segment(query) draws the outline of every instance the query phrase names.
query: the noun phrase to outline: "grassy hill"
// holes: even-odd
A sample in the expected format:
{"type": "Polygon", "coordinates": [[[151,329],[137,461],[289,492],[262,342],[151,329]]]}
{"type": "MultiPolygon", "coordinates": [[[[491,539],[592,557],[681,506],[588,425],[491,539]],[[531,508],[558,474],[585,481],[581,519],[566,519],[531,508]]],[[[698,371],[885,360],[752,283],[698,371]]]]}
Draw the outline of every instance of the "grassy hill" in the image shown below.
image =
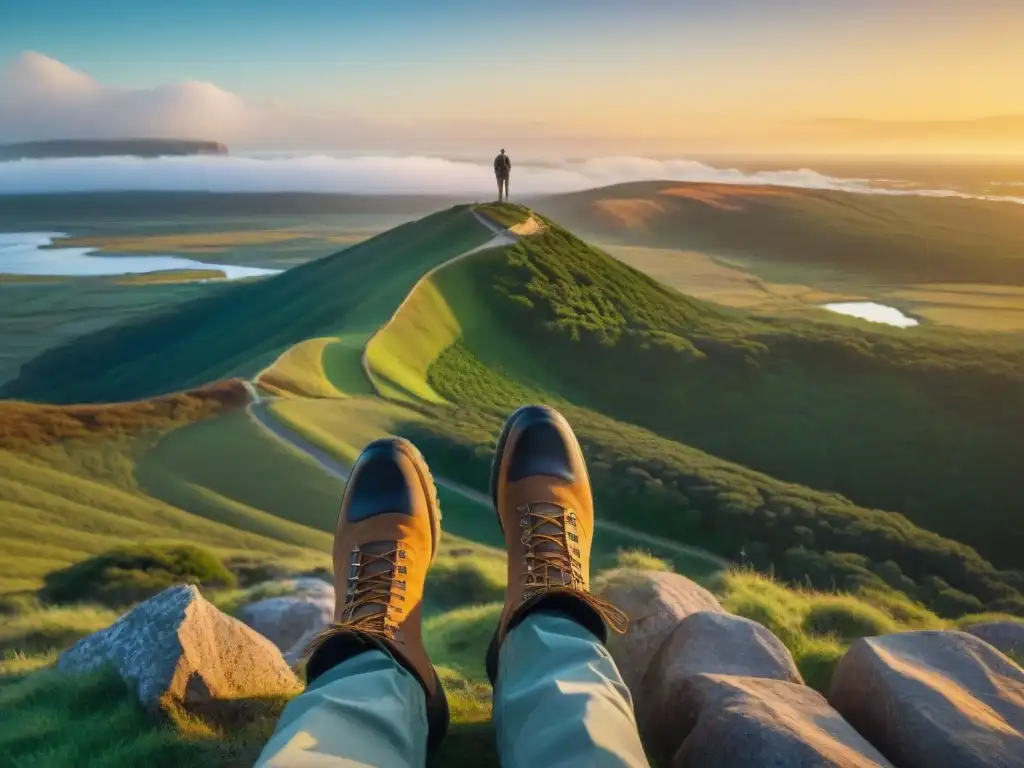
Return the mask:
{"type": "Polygon", "coordinates": [[[535,207],[586,237],[610,243],[696,250],[740,259],[753,265],[784,265],[857,274],[870,281],[894,283],[983,283],[1018,286],[1024,283],[1024,206],[960,198],[855,194],[850,192],[779,187],[667,182],[639,182],[537,200],[535,207]]]}
{"type": "Polygon", "coordinates": [[[0,389],[0,396],[66,403],[113,401],[166,393],[235,375],[252,376],[294,344],[316,337],[329,336],[340,338],[336,375],[344,381],[358,366],[361,345],[391,313],[424,271],[487,240],[491,234],[476,221],[468,207],[457,207],[396,228],[335,255],[300,266],[269,279],[223,287],[216,295],[187,302],[140,322],[118,325],[49,351],[22,368],[20,377],[0,389]]]}
{"type": "Polygon", "coordinates": [[[449,475],[481,488],[486,483],[486,458],[505,412],[523,402],[546,399],[566,409],[588,447],[604,509],[681,540],[701,542],[732,557],[744,553],[760,567],[824,587],[878,579],[928,600],[957,599],[957,589],[985,603],[1017,604],[1021,575],[996,572],[977,554],[877,508],[904,513],[920,526],[973,545],[1008,568],[1018,564],[1021,543],[1013,517],[1021,502],[1015,459],[1022,451],[1020,414],[1024,352],[1016,342],[872,328],[856,323],[823,324],[733,312],[690,299],[655,283],[550,224],[548,231],[505,249],[487,251],[446,267],[419,286],[387,328],[370,343],[366,358],[372,370],[432,413],[426,426],[418,419],[405,425],[449,475]]]}

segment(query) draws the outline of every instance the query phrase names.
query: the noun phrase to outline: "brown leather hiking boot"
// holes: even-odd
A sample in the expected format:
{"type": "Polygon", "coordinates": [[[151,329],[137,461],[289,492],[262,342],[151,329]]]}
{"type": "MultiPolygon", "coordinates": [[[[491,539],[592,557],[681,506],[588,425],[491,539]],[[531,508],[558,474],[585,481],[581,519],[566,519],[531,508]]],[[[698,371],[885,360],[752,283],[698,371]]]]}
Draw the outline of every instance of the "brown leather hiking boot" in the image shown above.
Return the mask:
{"type": "Polygon", "coordinates": [[[554,409],[542,406],[526,406],[516,411],[507,421],[498,443],[491,474],[491,492],[499,522],[505,535],[508,557],[508,580],[505,603],[495,636],[488,653],[487,665],[492,684],[497,678],[497,651],[510,630],[534,609],[552,610],[570,616],[595,634],[603,643],[606,638],[606,622],[620,633],[625,629],[626,615],[589,593],[590,557],[594,527],[594,508],[589,477],[580,446],[567,420],[554,409]]]}
{"type": "Polygon", "coordinates": [[[418,679],[426,694],[430,750],[440,744],[449,723],[447,699],[422,642],[421,616],[425,577],[439,547],[441,516],[433,480],[421,453],[408,441],[396,438],[373,441],[366,447],[353,467],[344,494],[335,535],[333,554],[336,596],[335,621],[312,642],[308,650],[307,679],[311,680],[342,661],[367,649],[382,648],[418,679]]]}

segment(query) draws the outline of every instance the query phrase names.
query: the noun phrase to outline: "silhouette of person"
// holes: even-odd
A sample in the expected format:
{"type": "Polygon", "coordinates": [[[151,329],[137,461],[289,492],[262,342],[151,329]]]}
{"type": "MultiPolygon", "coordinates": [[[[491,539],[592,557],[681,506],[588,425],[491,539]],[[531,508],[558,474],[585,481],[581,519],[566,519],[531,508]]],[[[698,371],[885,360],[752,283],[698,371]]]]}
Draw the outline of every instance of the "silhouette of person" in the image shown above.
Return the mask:
{"type": "Polygon", "coordinates": [[[498,189],[498,202],[508,201],[509,178],[511,169],[511,161],[508,155],[505,154],[505,149],[501,149],[499,154],[494,159],[494,168],[498,189]]]}

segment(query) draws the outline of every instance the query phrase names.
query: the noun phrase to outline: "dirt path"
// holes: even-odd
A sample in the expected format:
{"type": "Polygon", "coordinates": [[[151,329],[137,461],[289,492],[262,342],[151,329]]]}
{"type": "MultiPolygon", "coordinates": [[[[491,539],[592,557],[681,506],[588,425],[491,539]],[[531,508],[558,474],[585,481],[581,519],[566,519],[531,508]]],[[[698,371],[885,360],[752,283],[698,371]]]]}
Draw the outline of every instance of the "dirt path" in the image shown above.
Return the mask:
{"type": "MultiPolygon", "coordinates": [[[[280,422],[272,415],[268,407],[273,398],[264,398],[251,383],[247,382],[247,387],[254,400],[247,410],[253,421],[275,439],[310,458],[331,475],[342,480],[348,480],[349,468],[328,452],[280,422]]],[[[716,569],[727,569],[732,565],[729,561],[700,548],[687,545],[669,539],[639,531],[615,522],[599,519],[594,523],[597,529],[606,531],[624,540],[623,545],[653,546],[675,554],[705,561],[712,564],[716,569]]],[[[437,485],[485,508],[490,511],[493,507],[489,496],[464,485],[435,475],[434,479],[437,485]]]]}

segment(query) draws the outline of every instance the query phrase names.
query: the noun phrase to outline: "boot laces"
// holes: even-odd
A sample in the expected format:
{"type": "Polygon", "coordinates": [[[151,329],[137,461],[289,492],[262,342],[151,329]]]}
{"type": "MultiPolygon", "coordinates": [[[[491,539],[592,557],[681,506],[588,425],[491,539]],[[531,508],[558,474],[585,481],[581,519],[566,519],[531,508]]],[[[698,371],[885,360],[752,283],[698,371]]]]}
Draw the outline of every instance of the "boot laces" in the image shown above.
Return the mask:
{"type": "Polygon", "coordinates": [[[524,601],[546,592],[571,591],[594,608],[619,635],[625,632],[629,617],[610,603],[590,593],[583,573],[577,515],[573,510],[550,503],[519,505],[516,510],[520,513],[521,542],[526,548],[525,560],[526,570],[523,575],[524,601]]]}

